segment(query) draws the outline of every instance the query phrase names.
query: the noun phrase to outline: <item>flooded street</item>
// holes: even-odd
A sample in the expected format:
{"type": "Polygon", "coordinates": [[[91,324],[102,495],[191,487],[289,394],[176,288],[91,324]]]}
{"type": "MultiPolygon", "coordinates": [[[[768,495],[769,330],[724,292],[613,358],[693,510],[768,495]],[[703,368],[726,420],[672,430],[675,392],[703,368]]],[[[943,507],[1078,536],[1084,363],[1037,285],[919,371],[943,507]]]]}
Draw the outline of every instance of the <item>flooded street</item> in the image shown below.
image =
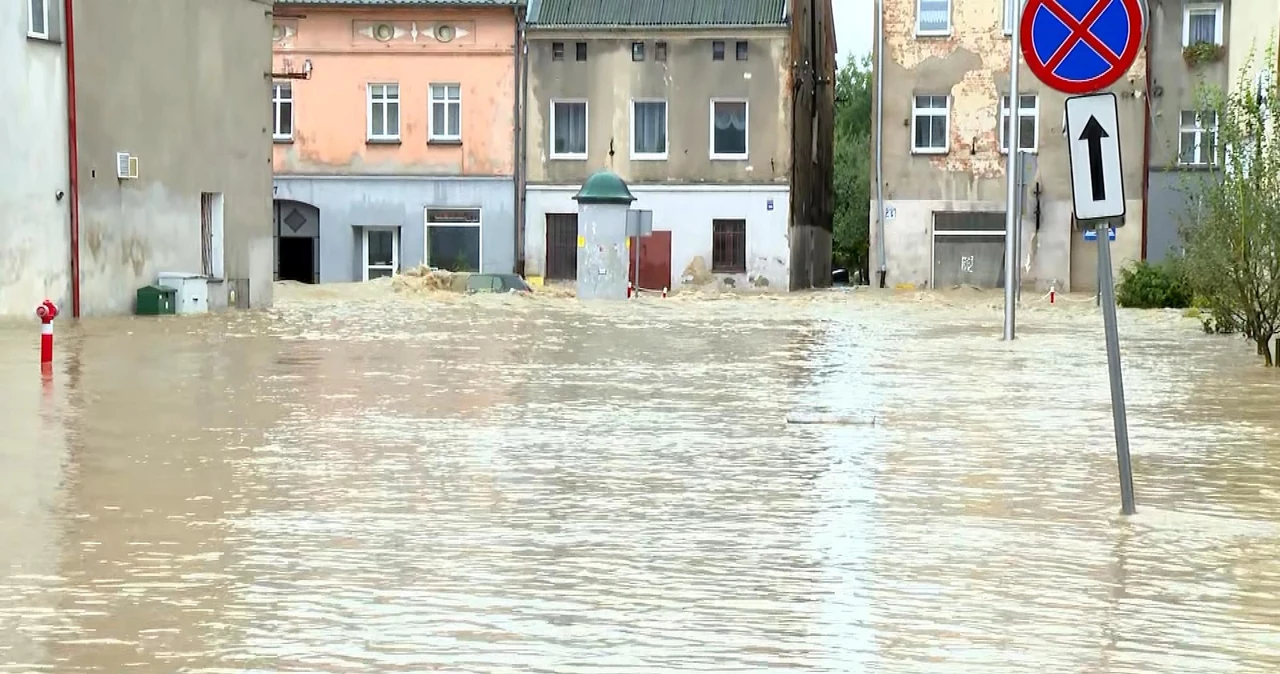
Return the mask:
{"type": "Polygon", "coordinates": [[[1089,299],[1027,300],[1016,343],[1001,343],[999,295],[868,292],[707,301],[670,298],[591,307],[570,299],[416,297],[287,288],[276,310],[185,319],[101,319],[58,322],[56,374],[46,389],[37,374],[38,323],[0,325],[0,671],[7,672],[744,672],[1274,672],[1280,669],[1280,376],[1261,368],[1247,342],[1204,335],[1178,313],[1120,312],[1139,515],[1121,518],[1100,314],[1089,299]],[[786,416],[833,415],[863,423],[787,425],[786,416]]]}

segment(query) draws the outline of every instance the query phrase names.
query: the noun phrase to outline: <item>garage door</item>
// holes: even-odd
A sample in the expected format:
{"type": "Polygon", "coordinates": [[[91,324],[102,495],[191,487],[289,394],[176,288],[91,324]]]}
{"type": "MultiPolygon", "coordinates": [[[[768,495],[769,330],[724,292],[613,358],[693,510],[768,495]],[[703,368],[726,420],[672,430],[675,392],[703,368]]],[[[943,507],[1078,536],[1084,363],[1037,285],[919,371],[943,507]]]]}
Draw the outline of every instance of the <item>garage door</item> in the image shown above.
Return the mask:
{"type": "Polygon", "coordinates": [[[933,288],[947,288],[962,285],[983,288],[1002,288],[1004,275],[1004,238],[1005,216],[1003,212],[935,212],[933,234],[933,288]]]}

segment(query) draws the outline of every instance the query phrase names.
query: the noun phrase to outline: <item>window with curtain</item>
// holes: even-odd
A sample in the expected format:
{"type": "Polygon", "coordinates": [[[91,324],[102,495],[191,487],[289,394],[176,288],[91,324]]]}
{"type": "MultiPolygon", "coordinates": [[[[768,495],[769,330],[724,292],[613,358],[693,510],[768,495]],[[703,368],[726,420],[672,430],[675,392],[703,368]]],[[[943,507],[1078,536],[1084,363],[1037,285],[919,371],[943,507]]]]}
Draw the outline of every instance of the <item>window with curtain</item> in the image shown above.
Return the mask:
{"type": "Polygon", "coordinates": [[[748,104],[744,101],[713,101],[712,155],[717,157],[736,158],[743,158],[747,156],[748,136],[748,104]]]}
{"type": "Polygon", "coordinates": [[[950,0],[917,0],[917,14],[916,33],[922,35],[942,35],[949,34],[951,27],[950,22],[951,4],[950,0]]]}
{"type": "Polygon", "coordinates": [[[633,101],[633,121],[632,156],[642,158],[652,158],[665,157],[667,153],[667,101],[633,101]]]}
{"type": "Polygon", "coordinates": [[[553,138],[552,157],[585,157],[587,150],[587,102],[555,101],[552,107],[552,120],[553,138]]]}
{"type": "Polygon", "coordinates": [[[1223,43],[1221,22],[1222,8],[1221,4],[1189,4],[1185,6],[1184,23],[1184,47],[1200,43],[1204,43],[1221,45],[1223,43]]]}
{"type": "Polygon", "coordinates": [[[436,140],[460,140],[460,129],[461,103],[460,85],[454,84],[432,84],[430,88],[431,104],[431,123],[430,138],[436,140]]]}

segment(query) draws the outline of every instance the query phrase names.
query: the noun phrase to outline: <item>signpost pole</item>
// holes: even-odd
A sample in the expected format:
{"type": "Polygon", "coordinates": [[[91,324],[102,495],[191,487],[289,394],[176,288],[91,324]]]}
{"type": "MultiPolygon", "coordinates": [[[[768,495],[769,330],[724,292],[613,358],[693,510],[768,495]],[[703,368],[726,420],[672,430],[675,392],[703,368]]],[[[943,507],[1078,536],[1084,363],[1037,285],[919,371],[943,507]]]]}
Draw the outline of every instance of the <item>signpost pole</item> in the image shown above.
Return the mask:
{"type": "MultiPolygon", "coordinates": [[[[1021,52],[1020,47],[1020,30],[1012,30],[1011,42],[1008,129],[1006,133],[1007,146],[1007,184],[1005,246],[1004,299],[1005,303],[1003,333],[1003,340],[1015,340],[1016,285],[1017,281],[1017,228],[1018,214],[1016,209],[1018,180],[1017,170],[1020,145],[1019,132],[1020,125],[1019,110],[1020,97],[1019,78],[1021,52]]],[[[1019,28],[1021,21],[1022,2],[1015,0],[1012,4],[1014,13],[1012,25],[1019,28]]]]}
{"type": "Polygon", "coordinates": [[[1108,223],[1104,221],[1097,226],[1098,238],[1098,252],[1101,302],[1103,311],[1105,337],[1120,483],[1122,511],[1126,516],[1136,513],[1126,411],[1120,360],[1120,353],[1108,223]]]}

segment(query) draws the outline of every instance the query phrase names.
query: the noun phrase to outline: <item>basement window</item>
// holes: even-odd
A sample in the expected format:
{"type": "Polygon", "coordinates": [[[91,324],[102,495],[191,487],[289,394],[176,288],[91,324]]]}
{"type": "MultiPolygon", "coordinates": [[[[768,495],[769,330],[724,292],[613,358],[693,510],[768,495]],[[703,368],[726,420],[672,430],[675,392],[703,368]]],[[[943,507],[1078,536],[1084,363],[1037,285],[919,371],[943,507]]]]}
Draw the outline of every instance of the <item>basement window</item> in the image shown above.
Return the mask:
{"type": "Polygon", "coordinates": [[[562,42],[552,42],[552,57],[553,61],[563,61],[565,58],[565,44],[562,42]]]}
{"type": "Polygon", "coordinates": [[[587,61],[587,42],[576,42],[576,61],[581,62],[587,61]]]}
{"type": "Polygon", "coordinates": [[[635,62],[641,62],[645,60],[645,46],[644,42],[633,42],[631,50],[632,52],[632,60],[635,62]]]}
{"type": "Polygon", "coordinates": [[[713,41],[712,46],[712,55],[713,61],[725,61],[725,43],[722,41],[713,41]]]}
{"type": "Polygon", "coordinates": [[[656,61],[665,62],[667,59],[667,43],[661,41],[655,43],[654,60],[656,61]]]}
{"type": "Polygon", "coordinates": [[[736,60],[741,61],[748,61],[748,42],[744,41],[738,41],[736,44],[736,60]]]}

